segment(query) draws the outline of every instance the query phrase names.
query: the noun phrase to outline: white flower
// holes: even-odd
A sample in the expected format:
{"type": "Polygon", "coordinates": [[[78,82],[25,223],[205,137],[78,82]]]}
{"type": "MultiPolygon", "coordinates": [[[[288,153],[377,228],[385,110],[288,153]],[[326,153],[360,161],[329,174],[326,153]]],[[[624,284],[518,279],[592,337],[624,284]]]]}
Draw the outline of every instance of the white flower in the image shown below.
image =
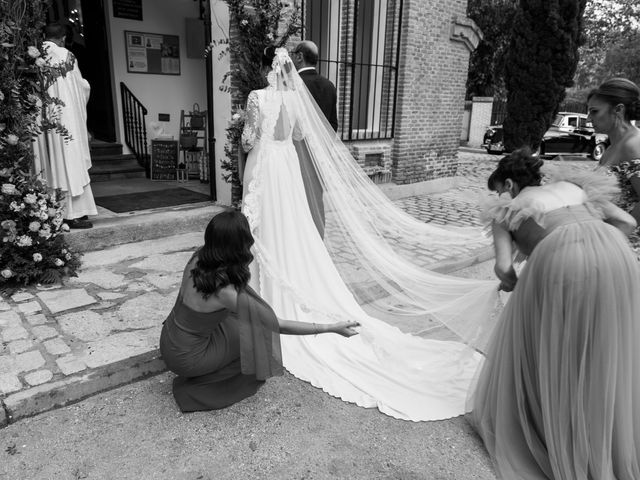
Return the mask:
{"type": "Polygon", "coordinates": [[[40,57],[35,60],[35,65],[39,67],[43,67],[47,64],[46,63],[42,57],[40,57]]]}
{"type": "Polygon", "coordinates": [[[37,199],[37,197],[35,194],[31,193],[30,193],[24,196],[24,202],[27,204],[32,204],[36,203],[37,199]]]}
{"type": "Polygon", "coordinates": [[[59,267],[64,265],[64,263],[61,259],[57,258],[54,260],[54,264],[59,267]]]}
{"type": "Polygon", "coordinates": [[[68,261],[69,260],[71,260],[72,256],[70,253],[66,253],[65,255],[65,259],[68,261]]]}
{"type": "Polygon", "coordinates": [[[5,220],[1,222],[0,225],[3,229],[10,230],[14,229],[16,226],[16,225],[15,221],[11,220],[5,220]]]}
{"type": "Polygon", "coordinates": [[[272,40],[273,40],[274,37],[272,33],[268,33],[267,35],[267,39],[272,40]]]}
{"type": "Polygon", "coordinates": [[[13,272],[9,269],[7,268],[3,270],[0,273],[5,279],[11,278],[13,276],[13,272]]]}
{"type": "Polygon", "coordinates": [[[39,253],[34,253],[33,256],[33,260],[34,262],[38,262],[42,261],[43,258],[41,254],[39,253]]]}
{"type": "Polygon", "coordinates": [[[236,113],[232,115],[232,120],[235,121],[239,120],[241,116],[240,115],[239,113],[236,113]]]}
{"type": "Polygon", "coordinates": [[[12,201],[10,205],[10,209],[17,212],[20,211],[20,207],[18,205],[15,201],[12,201]]]}
{"type": "Polygon", "coordinates": [[[32,58],[36,58],[40,57],[40,51],[34,46],[29,46],[27,50],[28,55],[32,58]]]}
{"type": "Polygon", "coordinates": [[[48,214],[46,212],[42,211],[38,216],[39,216],[40,220],[45,221],[49,218],[48,214]]]}
{"type": "Polygon", "coordinates": [[[19,137],[14,134],[8,134],[6,138],[6,142],[10,145],[17,145],[17,144],[19,141],[19,137]]]}
{"type": "Polygon", "coordinates": [[[15,184],[5,183],[1,185],[1,193],[9,195],[13,195],[17,194],[17,190],[15,184]]]}
{"type": "Polygon", "coordinates": [[[31,237],[27,235],[23,235],[19,237],[18,236],[16,244],[20,247],[31,246],[33,242],[32,241],[31,237]]]}
{"type": "Polygon", "coordinates": [[[48,207],[45,202],[45,204],[41,204],[40,206],[40,210],[43,211],[48,211],[48,207]]]}
{"type": "Polygon", "coordinates": [[[33,232],[37,232],[40,229],[41,225],[39,222],[35,221],[34,221],[29,224],[29,230],[33,232]]]}
{"type": "Polygon", "coordinates": [[[244,19],[240,22],[242,26],[246,26],[249,23],[247,19],[244,19]]]}

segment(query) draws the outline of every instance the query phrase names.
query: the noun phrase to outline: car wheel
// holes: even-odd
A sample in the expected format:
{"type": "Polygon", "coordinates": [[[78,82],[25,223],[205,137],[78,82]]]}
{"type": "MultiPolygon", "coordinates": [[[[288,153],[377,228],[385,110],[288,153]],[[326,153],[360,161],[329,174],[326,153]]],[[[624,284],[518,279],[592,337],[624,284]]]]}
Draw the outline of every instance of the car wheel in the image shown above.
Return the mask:
{"type": "Polygon", "coordinates": [[[591,158],[596,161],[600,161],[606,149],[607,148],[605,143],[601,142],[601,143],[596,144],[591,154],[591,158]]]}

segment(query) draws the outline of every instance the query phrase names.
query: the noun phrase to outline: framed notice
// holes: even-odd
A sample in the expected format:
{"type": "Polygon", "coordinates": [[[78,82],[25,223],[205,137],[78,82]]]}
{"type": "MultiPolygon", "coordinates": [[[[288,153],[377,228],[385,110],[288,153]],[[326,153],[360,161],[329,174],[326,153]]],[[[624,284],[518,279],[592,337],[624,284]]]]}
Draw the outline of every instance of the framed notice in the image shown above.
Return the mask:
{"type": "Polygon", "coordinates": [[[143,21],[142,10],[142,0],[113,0],[112,4],[113,6],[113,16],[117,18],[122,18],[143,21]]]}
{"type": "Polygon", "coordinates": [[[177,180],[176,171],[178,164],[179,154],[178,141],[172,140],[151,140],[151,161],[150,172],[151,180],[177,180]]]}
{"type": "Polygon", "coordinates": [[[179,37],[174,35],[168,35],[128,31],[125,31],[125,42],[126,50],[127,72],[132,73],[160,74],[169,75],[180,75],[180,58],[179,37]]]}

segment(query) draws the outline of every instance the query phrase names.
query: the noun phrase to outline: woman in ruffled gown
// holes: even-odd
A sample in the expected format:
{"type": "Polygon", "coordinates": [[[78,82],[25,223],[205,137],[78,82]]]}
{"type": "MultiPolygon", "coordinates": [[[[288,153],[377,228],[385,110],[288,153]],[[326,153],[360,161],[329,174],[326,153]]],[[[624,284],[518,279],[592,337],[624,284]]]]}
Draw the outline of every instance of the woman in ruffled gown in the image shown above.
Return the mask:
{"type": "MultiPolygon", "coordinates": [[[[640,224],[640,130],[630,122],[640,119],[640,88],[630,80],[622,78],[611,78],[589,93],[588,100],[589,115],[596,132],[607,134],[611,144],[605,152],[600,162],[600,167],[606,168],[609,172],[616,176],[620,184],[621,192],[616,201],[618,206],[632,215],[640,224]]],[[[640,253],[640,229],[637,228],[629,237],[636,253],[640,253]]]]}
{"type": "Polygon", "coordinates": [[[419,248],[453,248],[484,240],[478,230],[468,231],[440,229],[418,221],[401,211],[372,183],[331,128],[296,71],[285,49],[267,48],[263,55],[263,68],[269,84],[266,88],[249,93],[242,142],[248,154],[243,183],[243,208],[255,240],[251,285],[280,317],[321,324],[342,319],[354,320],[361,324],[360,335],[350,339],[322,337],[288,337],[282,339],[283,364],[290,373],[339,398],[399,418],[413,421],[443,419],[464,414],[466,392],[482,357],[460,341],[436,341],[404,333],[389,318],[396,313],[404,314],[402,326],[417,333],[437,324],[424,317],[429,313],[463,336],[471,330],[465,321],[477,328],[489,318],[497,295],[497,283],[442,275],[425,270],[415,261],[404,259],[397,252],[414,241],[419,248]],[[324,242],[315,226],[308,205],[294,140],[304,141],[323,189],[327,223],[324,242]],[[369,297],[365,313],[344,278],[354,278],[369,297]],[[349,271],[340,271],[339,259],[348,255],[349,271]]]}
{"type": "Polygon", "coordinates": [[[513,291],[503,311],[488,348],[485,360],[469,402],[470,418],[483,440],[501,478],[533,480],[635,480],[640,478],[640,319],[640,268],[625,236],[637,225],[632,217],[610,202],[616,193],[615,178],[596,173],[585,173],[559,178],[540,186],[542,160],[519,150],[502,159],[489,179],[489,188],[504,194],[486,209],[486,219],[492,222],[496,259],[495,270],[504,291],[513,291]],[[518,277],[512,264],[514,246],[529,259],[518,277]]]}

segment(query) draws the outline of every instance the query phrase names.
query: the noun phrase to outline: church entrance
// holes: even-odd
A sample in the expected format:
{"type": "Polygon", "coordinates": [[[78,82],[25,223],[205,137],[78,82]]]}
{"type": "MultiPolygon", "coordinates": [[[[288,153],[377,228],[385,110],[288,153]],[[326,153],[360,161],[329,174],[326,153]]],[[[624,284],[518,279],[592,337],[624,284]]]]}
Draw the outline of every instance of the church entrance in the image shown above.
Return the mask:
{"type": "Polygon", "coordinates": [[[104,0],[53,0],[47,15],[47,22],[56,22],[67,26],[67,33],[66,46],[77,58],[79,67],[83,77],[91,84],[91,93],[87,108],[87,117],[88,129],[95,139],[111,142],[116,141],[115,120],[110,56],[108,53],[110,49],[108,39],[104,0]]]}

